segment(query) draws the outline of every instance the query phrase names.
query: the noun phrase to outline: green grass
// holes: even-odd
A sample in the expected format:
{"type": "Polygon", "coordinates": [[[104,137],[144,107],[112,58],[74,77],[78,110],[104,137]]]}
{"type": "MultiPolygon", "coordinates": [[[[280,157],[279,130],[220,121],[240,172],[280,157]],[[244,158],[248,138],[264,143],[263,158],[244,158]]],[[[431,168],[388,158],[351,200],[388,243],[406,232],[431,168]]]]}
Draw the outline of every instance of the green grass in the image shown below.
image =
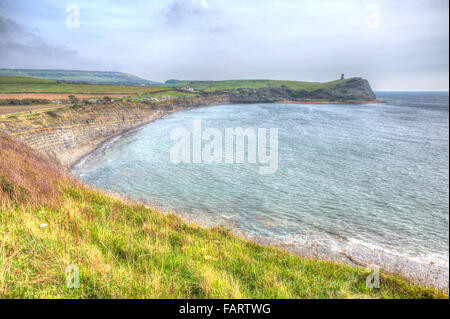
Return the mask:
{"type": "Polygon", "coordinates": [[[331,263],[301,259],[275,249],[265,248],[238,238],[223,228],[205,229],[193,224],[184,222],[173,215],[164,215],[141,206],[129,205],[88,189],[67,187],[62,196],[63,207],[59,209],[43,209],[31,211],[23,209],[2,211],[0,231],[3,239],[0,262],[9,268],[0,281],[0,296],[10,298],[57,297],[80,298],[358,298],[377,297],[392,298],[415,297],[432,297],[432,292],[412,286],[392,277],[384,277],[381,290],[369,290],[364,284],[367,274],[361,270],[331,263]],[[64,270],[70,264],[79,265],[81,272],[81,289],[66,289],[64,270]],[[41,224],[48,224],[47,228],[40,228],[41,224]]]}
{"type": "Polygon", "coordinates": [[[341,80],[321,83],[316,82],[273,80],[236,80],[214,81],[181,81],[176,83],[166,84],[149,81],[140,78],[129,74],[117,72],[83,71],[59,70],[16,70],[0,69],[0,93],[21,92],[64,93],[143,93],[142,88],[128,87],[126,91],[118,89],[114,84],[120,84],[122,88],[127,87],[126,84],[142,84],[150,85],[161,88],[180,87],[191,85],[194,89],[205,91],[228,90],[234,90],[240,88],[249,88],[253,89],[262,88],[277,88],[282,86],[286,86],[295,90],[312,90],[320,88],[326,88],[337,84],[341,80]],[[82,81],[89,82],[93,84],[104,83],[110,84],[98,90],[86,85],[74,86],[71,84],[54,85],[46,86],[43,84],[55,84],[55,81],[48,80],[58,80],[70,81],[82,81]]]}
{"type": "Polygon", "coordinates": [[[150,96],[162,97],[164,96],[179,97],[193,97],[198,96],[198,94],[193,92],[188,92],[178,91],[168,90],[170,91],[160,92],[150,96]]]}
{"type": "Polygon", "coordinates": [[[415,286],[397,277],[382,275],[381,289],[369,289],[364,285],[367,274],[364,270],[334,263],[300,258],[274,248],[263,247],[238,237],[224,227],[204,228],[194,223],[184,221],[172,214],[168,214],[101,193],[81,185],[38,154],[7,136],[0,134],[0,249],[0,298],[444,298],[449,297],[434,290],[415,286]],[[68,289],[65,284],[65,268],[70,265],[77,265],[81,272],[79,289],[68,289]]]}
{"type": "Polygon", "coordinates": [[[305,90],[310,91],[321,88],[328,88],[340,83],[347,81],[345,80],[340,80],[329,82],[320,83],[318,82],[290,81],[272,80],[227,80],[223,81],[184,81],[173,84],[167,84],[164,86],[182,87],[190,84],[194,89],[207,91],[224,90],[233,90],[241,88],[248,88],[252,89],[265,88],[278,88],[282,86],[285,86],[295,90],[305,90]]]}
{"type": "Polygon", "coordinates": [[[0,120],[2,121],[6,119],[12,119],[16,120],[20,117],[21,118],[31,118],[38,117],[42,114],[41,113],[54,111],[57,110],[69,107],[66,105],[51,107],[49,107],[45,105],[43,105],[41,109],[34,109],[31,114],[27,111],[13,112],[15,113],[0,114],[0,120]]]}
{"type": "Polygon", "coordinates": [[[289,81],[269,80],[237,80],[215,81],[184,81],[173,84],[163,84],[150,87],[142,87],[119,85],[70,84],[66,83],[56,83],[55,81],[45,80],[27,77],[11,76],[0,76],[0,93],[66,93],[79,94],[83,93],[122,94],[145,95],[154,95],[160,93],[175,96],[191,96],[193,93],[171,91],[170,88],[174,87],[179,88],[190,84],[195,90],[209,92],[225,90],[235,90],[241,88],[248,88],[252,89],[263,88],[277,88],[285,86],[295,90],[302,90],[311,91],[319,89],[327,89],[331,88],[337,84],[342,83],[348,80],[340,80],[322,83],[316,82],[289,81]]]}
{"type": "Polygon", "coordinates": [[[108,94],[128,94],[136,96],[142,95],[140,96],[161,97],[165,96],[178,97],[193,97],[199,94],[195,93],[179,91],[175,91],[165,87],[142,87],[119,85],[76,84],[56,83],[56,81],[27,77],[13,76],[0,76],[0,93],[56,93],[79,94],[90,94],[99,93],[107,95],[108,94]]]}
{"type": "Polygon", "coordinates": [[[36,78],[19,76],[0,76],[0,85],[22,85],[43,84],[52,84],[57,83],[54,81],[36,78]]]}
{"type": "Polygon", "coordinates": [[[0,93],[54,93],[91,94],[95,93],[108,94],[150,94],[164,90],[164,88],[156,87],[143,87],[135,86],[113,85],[74,84],[62,83],[57,83],[55,81],[31,78],[27,77],[7,76],[0,76],[0,93]]]}

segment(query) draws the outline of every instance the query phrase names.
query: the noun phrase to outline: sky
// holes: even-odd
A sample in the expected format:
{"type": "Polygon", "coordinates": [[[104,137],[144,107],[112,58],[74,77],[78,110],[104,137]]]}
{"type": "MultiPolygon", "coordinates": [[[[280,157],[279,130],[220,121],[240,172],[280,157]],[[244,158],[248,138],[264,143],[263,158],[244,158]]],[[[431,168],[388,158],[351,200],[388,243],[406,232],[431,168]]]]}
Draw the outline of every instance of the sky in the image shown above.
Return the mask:
{"type": "Polygon", "coordinates": [[[449,90],[449,2],[445,0],[184,0],[0,0],[0,68],[68,69],[85,70],[118,71],[134,74],[152,81],[164,81],[168,79],[200,80],[249,79],[280,79],[324,82],[338,79],[342,72],[348,77],[359,76],[368,79],[374,90],[449,90]]]}

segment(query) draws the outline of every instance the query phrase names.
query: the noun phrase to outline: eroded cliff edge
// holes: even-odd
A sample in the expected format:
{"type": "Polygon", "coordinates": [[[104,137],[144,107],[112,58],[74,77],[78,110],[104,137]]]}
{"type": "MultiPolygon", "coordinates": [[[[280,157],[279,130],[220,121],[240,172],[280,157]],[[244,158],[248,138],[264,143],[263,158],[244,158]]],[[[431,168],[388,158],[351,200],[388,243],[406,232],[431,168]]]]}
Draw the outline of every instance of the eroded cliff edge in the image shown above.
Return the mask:
{"type": "Polygon", "coordinates": [[[337,81],[331,84],[327,87],[321,87],[317,89],[303,90],[294,90],[287,87],[273,88],[249,89],[238,89],[239,94],[232,95],[232,101],[236,103],[260,103],[264,102],[268,103],[287,100],[288,101],[300,102],[317,101],[340,102],[359,103],[365,101],[376,101],[376,97],[372,90],[368,81],[361,78],[351,78],[344,81],[337,81]]]}
{"type": "Polygon", "coordinates": [[[0,130],[4,131],[64,166],[69,167],[86,154],[90,152],[107,139],[114,136],[152,121],[169,113],[196,107],[231,103],[226,94],[185,99],[173,99],[148,104],[125,101],[120,101],[112,103],[96,104],[78,104],[52,111],[43,112],[35,115],[23,116],[7,120],[0,121],[0,130]]]}
{"type": "Polygon", "coordinates": [[[58,162],[64,166],[69,167],[81,158],[90,152],[107,139],[161,117],[166,114],[177,111],[198,107],[225,104],[258,103],[270,103],[282,101],[310,103],[318,102],[349,103],[376,102],[376,98],[366,80],[359,78],[354,78],[339,82],[329,87],[309,90],[293,90],[288,87],[252,89],[241,89],[229,91],[199,92],[198,96],[190,98],[174,98],[156,102],[139,103],[127,101],[99,104],[80,103],[55,110],[23,116],[0,120],[0,129],[20,140],[58,162]]]}

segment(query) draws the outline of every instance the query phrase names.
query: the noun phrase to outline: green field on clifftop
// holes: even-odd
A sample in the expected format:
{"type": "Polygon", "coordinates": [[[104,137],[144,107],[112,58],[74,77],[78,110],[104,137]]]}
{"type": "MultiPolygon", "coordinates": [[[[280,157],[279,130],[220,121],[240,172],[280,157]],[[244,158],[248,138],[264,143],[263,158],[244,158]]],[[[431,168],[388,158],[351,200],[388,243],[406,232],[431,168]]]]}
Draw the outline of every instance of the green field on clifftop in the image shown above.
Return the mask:
{"type": "Polygon", "coordinates": [[[165,89],[158,87],[149,87],[117,85],[102,85],[73,83],[58,83],[55,81],[26,77],[12,76],[0,76],[0,93],[57,93],[90,94],[97,93],[108,94],[150,94],[153,92],[158,92],[165,89]]]}
{"type": "Polygon", "coordinates": [[[339,80],[321,83],[319,82],[291,81],[275,80],[226,80],[222,81],[181,81],[174,83],[169,83],[162,86],[166,87],[168,86],[177,87],[181,87],[189,85],[196,90],[212,91],[219,90],[234,90],[242,88],[254,89],[263,88],[278,88],[284,86],[294,90],[305,90],[310,91],[322,88],[326,89],[340,83],[343,83],[348,80],[339,80]]]}
{"type": "Polygon", "coordinates": [[[94,93],[127,94],[152,94],[150,93],[173,88],[180,88],[190,85],[196,90],[210,92],[214,91],[231,90],[246,88],[250,89],[267,88],[278,88],[284,86],[296,90],[302,90],[311,91],[319,89],[328,89],[338,84],[346,82],[348,80],[339,80],[321,83],[317,82],[292,81],[270,80],[237,80],[215,81],[180,81],[176,83],[161,84],[149,86],[107,85],[72,83],[58,83],[55,81],[28,77],[14,76],[4,76],[0,75],[0,93],[94,93]]]}

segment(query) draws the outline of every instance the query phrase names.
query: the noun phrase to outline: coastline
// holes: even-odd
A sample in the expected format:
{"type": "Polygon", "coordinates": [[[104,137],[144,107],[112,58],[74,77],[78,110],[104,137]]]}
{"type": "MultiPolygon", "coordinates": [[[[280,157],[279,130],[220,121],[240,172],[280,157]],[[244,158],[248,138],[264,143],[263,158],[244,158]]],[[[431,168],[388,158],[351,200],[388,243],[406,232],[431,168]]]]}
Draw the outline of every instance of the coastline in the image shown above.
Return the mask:
{"type": "MultiPolygon", "coordinates": [[[[106,143],[107,143],[113,139],[122,135],[146,125],[171,113],[181,111],[192,109],[192,107],[187,107],[187,108],[163,111],[152,118],[136,126],[128,128],[110,135],[99,137],[83,143],[79,145],[75,148],[58,154],[57,159],[63,166],[69,170],[71,170],[80,162],[91,153],[102,147],[106,143]]],[[[386,102],[377,99],[372,101],[337,102],[335,101],[316,101],[312,102],[302,101],[293,101],[285,100],[271,103],[286,104],[361,104],[384,103],[386,102]]],[[[230,102],[226,103],[222,102],[217,104],[195,106],[198,107],[204,107],[229,104],[233,104],[230,102]]]]}
{"type": "Polygon", "coordinates": [[[152,122],[162,118],[170,112],[167,113],[159,114],[152,119],[138,125],[134,127],[131,127],[111,135],[105,137],[101,137],[91,141],[85,143],[79,146],[72,150],[66,151],[60,156],[65,159],[61,163],[61,159],[59,160],[61,164],[65,167],[70,171],[80,163],[87,157],[92,153],[103,147],[104,145],[121,136],[130,132],[138,129],[152,122]]]}
{"type": "Polygon", "coordinates": [[[274,103],[287,104],[368,104],[383,103],[387,103],[383,101],[376,99],[377,100],[357,101],[296,101],[282,100],[274,103]]]}
{"type": "Polygon", "coordinates": [[[399,276],[415,284],[436,289],[442,291],[449,292],[449,270],[448,266],[422,261],[406,256],[397,255],[361,244],[336,242],[334,244],[322,243],[320,240],[309,242],[304,245],[286,242],[270,238],[263,238],[256,236],[248,236],[249,240],[253,237],[255,242],[264,246],[274,246],[301,257],[310,259],[332,261],[346,264],[353,267],[361,267],[366,269],[371,272],[377,269],[386,274],[399,276]],[[336,250],[336,243],[340,247],[336,250]]]}
{"type": "Polygon", "coordinates": [[[348,241],[332,239],[324,234],[317,233],[313,234],[306,234],[306,239],[300,243],[294,240],[285,240],[251,234],[237,228],[228,220],[224,219],[212,222],[207,221],[201,216],[196,216],[171,208],[165,208],[149,201],[135,200],[119,194],[114,194],[120,198],[125,198],[129,201],[144,205],[149,208],[155,209],[167,213],[173,213],[188,222],[192,222],[207,228],[218,226],[224,226],[228,228],[239,237],[265,247],[274,247],[305,259],[314,260],[329,261],[365,269],[369,272],[377,270],[384,274],[397,276],[419,286],[431,288],[447,293],[449,292],[449,269],[447,265],[427,262],[407,256],[403,256],[365,245],[348,241]]]}
{"type": "MultiPolygon", "coordinates": [[[[276,247],[303,258],[319,260],[329,260],[349,265],[353,267],[359,267],[366,268],[375,265],[381,269],[383,273],[399,275],[411,282],[422,286],[429,287],[448,292],[449,290],[449,274],[448,267],[432,263],[428,263],[403,256],[396,255],[359,244],[340,243],[341,247],[337,251],[335,245],[330,245],[322,242],[318,239],[306,243],[302,245],[297,243],[284,241],[277,239],[252,235],[231,227],[234,233],[244,238],[264,246],[269,246],[276,247]]],[[[146,122],[95,141],[86,146],[76,154],[72,154],[71,160],[67,166],[71,171],[93,152],[103,147],[121,136],[139,128],[178,110],[170,110],[172,111],[163,112],[146,122]]],[[[182,212],[174,212],[179,216],[207,227],[211,226],[191,217],[182,212]]],[[[339,103],[321,102],[315,104],[350,104],[348,103],[339,103]]],[[[309,101],[301,104],[311,104],[309,101]]],[[[384,103],[371,101],[370,103],[384,103]]],[[[186,108],[182,110],[187,110],[191,108],[186,108]]],[[[219,105],[227,103],[220,103],[219,105]]]]}
{"type": "MultiPolygon", "coordinates": [[[[169,114],[176,112],[181,110],[170,110],[165,112],[161,112],[157,114],[147,121],[141,123],[135,126],[119,131],[107,136],[97,138],[84,143],[78,146],[74,149],[64,152],[58,156],[58,160],[66,169],[70,171],[92,153],[101,148],[106,144],[119,137],[123,135],[138,129],[146,125],[164,117],[169,114]]],[[[191,108],[186,108],[182,110],[188,110],[191,108]]]]}

